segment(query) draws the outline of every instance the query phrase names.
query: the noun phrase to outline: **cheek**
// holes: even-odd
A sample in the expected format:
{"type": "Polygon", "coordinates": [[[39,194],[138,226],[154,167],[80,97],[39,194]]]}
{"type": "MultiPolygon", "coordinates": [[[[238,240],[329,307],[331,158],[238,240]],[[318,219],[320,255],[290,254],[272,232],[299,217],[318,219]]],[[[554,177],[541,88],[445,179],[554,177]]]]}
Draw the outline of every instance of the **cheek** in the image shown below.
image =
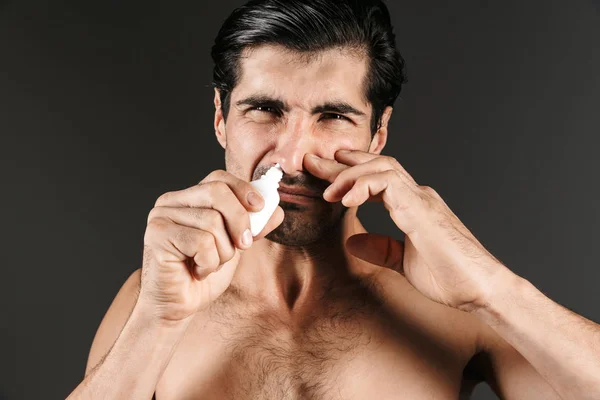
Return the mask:
{"type": "Polygon", "coordinates": [[[332,134],[325,134],[319,135],[317,142],[319,144],[317,148],[317,153],[326,158],[333,159],[336,151],[342,149],[357,150],[368,151],[370,142],[370,137],[365,133],[354,131],[343,134],[338,133],[334,135],[332,134]]]}
{"type": "Polygon", "coordinates": [[[348,149],[368,150],[371,139],[370,128],[365,126],[363,122],[359,122],[355,124],[347,121],[335,120],[325,120],[316,125],[314,131],[315,137],[319,144],[319,147],[323,147],[329,150],[348,149]]]}
{"type": "Polygon", "coordinates": [[[275,128],[242,120],[238,120],[232,125],[228,127],[228,146],[230,146],[241,154],[256,154],[263,151],[273,144],[277,137],[275,128]]]}
{"type": "Polygon", "coordinates": [[[240,120],[227,125],[227,135],[226,166],[228,171],[233,172],[239,177],[243,179],[251,179],[257,164],[264,155],[273,145],[276,135],[263,127],[250,123],[245,123],[240,120]]]}
{"type": "MultiPolygon", "coordinates": [[[[232,120],[227,127],[227,145],[230,158],[242,166],[253,164],[271,150],[277,147],[277,141],[281,136],[282,124],[260,124],[253,121],[241,119],[232,120]]],[[[329,126],[313,126],[309,134],[312,138],[303,143],[307,145],[306,151],[315,153],[322,157],[333,159],[336,151],[340,149],[348,149],[368,151],[371,137],[370,132],[356,127],[348,127],[342,124],[337,125],[333,124],[329,126]]]]}

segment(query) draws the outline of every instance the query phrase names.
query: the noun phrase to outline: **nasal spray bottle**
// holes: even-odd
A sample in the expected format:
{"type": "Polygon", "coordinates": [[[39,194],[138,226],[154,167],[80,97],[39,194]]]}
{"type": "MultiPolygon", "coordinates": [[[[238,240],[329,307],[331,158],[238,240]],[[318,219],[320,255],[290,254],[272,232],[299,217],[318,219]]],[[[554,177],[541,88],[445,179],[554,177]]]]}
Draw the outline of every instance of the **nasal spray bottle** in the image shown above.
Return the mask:
{"type": "Polygon", "coordinates": [[[279,164],[276,164],[258,179],[250,182],[260,193],[264,200],[264,206],[259,212],[250,212],[250,228],[253,237],[260,233],[278,206],[280,199],[277,189],[279,188],[279,183],[283,176],[283,172],[279,164]]]}

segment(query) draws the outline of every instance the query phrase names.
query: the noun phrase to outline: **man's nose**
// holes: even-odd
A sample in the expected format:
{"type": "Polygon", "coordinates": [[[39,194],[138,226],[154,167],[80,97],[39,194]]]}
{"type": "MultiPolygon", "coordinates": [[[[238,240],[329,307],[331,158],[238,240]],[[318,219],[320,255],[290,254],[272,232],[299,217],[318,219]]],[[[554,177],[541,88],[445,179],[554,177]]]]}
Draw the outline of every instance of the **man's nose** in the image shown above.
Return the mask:
{"type": "Polygon", "coordinates": [[[295,175],[299,172],[303,171],[303,158],[306,153],[316,152],[314,138],[309,124],[299,120],[289,125],[278,135],[276,146],[272,156],[274,162],[278,162],[286,175],[295,175]]]}

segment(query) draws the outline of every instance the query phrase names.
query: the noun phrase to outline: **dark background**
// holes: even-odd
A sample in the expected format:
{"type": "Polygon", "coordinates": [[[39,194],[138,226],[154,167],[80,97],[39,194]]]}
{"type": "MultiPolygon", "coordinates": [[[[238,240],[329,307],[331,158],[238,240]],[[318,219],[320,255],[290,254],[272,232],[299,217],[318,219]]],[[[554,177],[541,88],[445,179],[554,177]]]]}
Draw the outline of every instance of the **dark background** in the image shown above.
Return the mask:
{"type": "MultiPolygon", "coordinates": [[[[224,167],[223,152],[213,135],[210,46],[222,21],[241,1],[31,1],[0,1],[0,145],[2,248],[0,370],[0,399],[57,399],[66,397],[82,378],[89,348],[100,320],[125,278],[140,266],[142,241],[147,214],[160,193],[190,186],[215,169],[224,167]]],[[[600,6],[598,1],[412,1],[389,1],[400,50],[406,60],[409,79],[393,113],[389,143],[384,153],[395,156],[419,183],[434,187],[473,233],[512,270],[530,280],[549,297],[584,316],[600,322],[597,228],[600,222],[598,203],[600,161],[597,156],[600,123],[600,6]]],[[[383,207],[369,205],[359,211],[368,230],[398,235],[383,207]]],[[[476,388],[474,399],[496,398],[484,383],[476,388]]]]}

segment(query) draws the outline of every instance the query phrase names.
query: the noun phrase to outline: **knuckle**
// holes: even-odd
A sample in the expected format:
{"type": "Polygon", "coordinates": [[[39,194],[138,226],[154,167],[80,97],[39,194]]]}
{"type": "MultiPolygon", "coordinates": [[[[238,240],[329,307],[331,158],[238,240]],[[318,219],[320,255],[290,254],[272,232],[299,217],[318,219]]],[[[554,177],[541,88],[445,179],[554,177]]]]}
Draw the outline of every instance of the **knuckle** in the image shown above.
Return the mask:
{"type": "Polygon", "coordinates": [[[214,227],[217,226],[222,226],[223,224],[223,218],[220,212],[216,210],[212,209],[208,209],[204,210],[202,218],[204,218],[208,221],[209,225],[214,227]]]}
{"type": "Polygon", "coordinates": [[[370,179],[363,175],[358,177],[355,182],[355,186],[362,186],[366,184],[370,179]]]}
{"type": "Polygon", "coordinates": [[[438,196],[438,194],[432,187],[425,185],[421,185],[420,188],[422,192],[429,196],[436,197],[438,196]]]}
{"type": "Polygon", "coordinates": [[[168,252],[164,251],[154,251],[153,254],[154,259],[155,259],[159,266],[160,265],[166,265],[170,260],[171,262],[172,257],[168,252]]]}
{"type": "Polygon", "coordinates": [[[406,187],[406,183],[402,178],[402,174],[398,171],[394,169],[392,170],[388,170],[383,173],[386,175],[387,181],[389,186],[398,189],[402,189],[406,187]]]}
{"type": "Polygon", "coordinates": [[[180,228],[182,227],[178,227],[174,233],[173,236],[173,242],[175,243],[179,243],[183,244],[184,243],[188,243],[190,240],[190,233],[185,229],[180,228]]]}
{"type": "Polygon", "coordinates": [[[169,200],[171,197],[173,193],[174,192],[166,192],[159,196],[156,201],[154,207],[159,207],[168,204],[169,200]]]}
{"type": "Polygon", "coordinates": [[[388,165],[393,168],[397,168],[398,164],[399,164],[397,160],[394,157],[390,156],[384,156],[383,158],[388,165]]]}
{"type": "Polygon", "coordinates": [[[205,180],[218,180],[223,178],[227,173],[225,170],[221,169],[217,169],[208,174],[205,180]]]}
{"type": "Polygon", "coordinates": [[[198,270],[202,272],[200,273],[206,276],[206,275],[216,271],[218,268],[218,261],[217,263],[213,260],[213,256],[206,254],[201,255],[199,254],[193,258],[196,265],[198,265],[198,270]]]}
{"type": "Polygon", "coordinates": [[[195,209],[191,211],[192,215],[192,218],[196,220],[201,226],[212,231],[216,229],[220,229],[223,225],[223,218],[220,212],[214,209],[195,209]]]}
{"type": "Polygon", "coordinates": [[[215,243],[213,235],[208,232],[204,231],[199,231],[197,236],[196,245],[198,250],[204,252],[209,252],[215,248],[215,243]]]}
{"type": "Polygon", "coordinates": [[[164,218],[160,217],[158,217],[153,219],[148,223],[147,227],[147,231],[149,231],[159,233],[167,231],[169,223],[169,221],[164,218]]]}
{"type": "Polygon", "coordinates": [[[186,211],[190,214],[189,215],[193,221],[201,224],[205,222],[207,219],[210,219],[210,209],[198,208],[188,208],[190,209],[186,211]]]}
{"type": "Polygon", "coordinates": [[[217,177],[222,177],[229,173],[223,169],[217,169],[212,172],[213,175],[217,177]]]}
{"type": "Polygon", "coordinates": [[[215,199],[222,198],[222,196],[226,196],[230,191],[229,187],[225,182],[221,181],[212,181],[206,184],[205,185],[206,189],[208,190],[211,197],[215,199]]]}
{"type": "Polygon", "coordinates": [[[153,220],[162,216],[163,214],[163,207],[159,206],[151,209],[148,215],[147,221],[147,225],[148,224],[153,220]]]}
{"type": "Polygon", "coordinates": [[[214,269],[218,268],[219,262],[219,257],[216,248],[214,239],[212,235],[207,233],[201,235],[198,243],[198,250],[195,255],[194,259],[198,265],[214,269]]]}
{"type": "Polygon", "coordinates": [[[148,222],[146,230],[144,236],[144,244],[151,244],[156,242],[158,237],[164,236],[169,227],[168,226],[169,222],[163,219],[159,217],[160,218],[155,218],[148,222]]]}

